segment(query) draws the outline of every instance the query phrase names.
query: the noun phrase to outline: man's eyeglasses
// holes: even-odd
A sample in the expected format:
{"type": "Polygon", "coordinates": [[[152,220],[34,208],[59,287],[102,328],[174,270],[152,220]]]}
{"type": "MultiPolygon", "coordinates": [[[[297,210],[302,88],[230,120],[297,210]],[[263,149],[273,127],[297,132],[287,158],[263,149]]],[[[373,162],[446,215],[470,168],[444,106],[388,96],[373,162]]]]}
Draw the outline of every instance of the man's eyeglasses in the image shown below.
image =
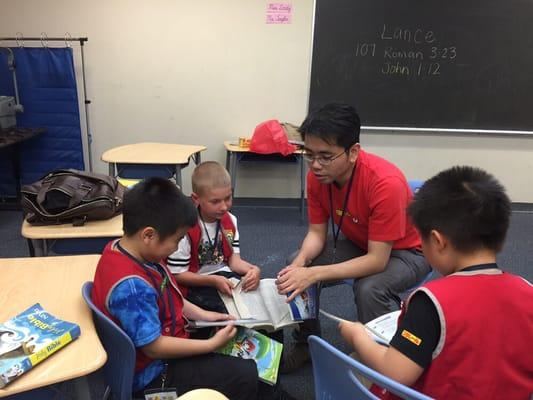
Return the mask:
{"type": "Polygon", "coordinates": [[[308,163],[312,163],[316,160],[319,164],[323,166],[327,166],[331,164],[335,159],[339,158],[342,154],[346,153],[346,151],[342,151],[342,152],[336,155],[332,156],[314,156],[308,153],[304,153],[303,157],[308,163]]]}

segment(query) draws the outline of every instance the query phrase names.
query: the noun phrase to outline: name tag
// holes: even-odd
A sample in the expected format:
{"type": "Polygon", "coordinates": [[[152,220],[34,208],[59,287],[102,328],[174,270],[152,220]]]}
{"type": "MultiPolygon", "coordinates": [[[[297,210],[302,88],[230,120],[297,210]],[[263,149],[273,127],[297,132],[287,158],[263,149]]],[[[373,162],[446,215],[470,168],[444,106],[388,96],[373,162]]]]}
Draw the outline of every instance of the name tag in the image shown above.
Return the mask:
{"type": "Polygon", "coordinates": [[[176,388],[157,388],[155,389],[149,389],[144,391],[145,400],[174,400],[178,398],[176,388]]]}

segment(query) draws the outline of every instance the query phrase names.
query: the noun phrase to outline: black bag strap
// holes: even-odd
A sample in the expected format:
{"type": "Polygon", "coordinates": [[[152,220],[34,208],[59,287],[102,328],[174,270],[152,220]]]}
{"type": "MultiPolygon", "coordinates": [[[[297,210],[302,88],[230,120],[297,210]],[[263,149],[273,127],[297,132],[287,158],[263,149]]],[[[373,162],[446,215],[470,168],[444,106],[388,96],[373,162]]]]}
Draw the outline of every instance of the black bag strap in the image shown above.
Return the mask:
{"type": "Polygon", "coordinates": [[[115,191],[117,184],[117,180],[110,176],[102,174],[83,171],[72,169],[59,169],[54,171],[51,175],[55,175],[67,173],[77,176],[83,177],[88,179],[103,182],[110,186],[115,191]]]}

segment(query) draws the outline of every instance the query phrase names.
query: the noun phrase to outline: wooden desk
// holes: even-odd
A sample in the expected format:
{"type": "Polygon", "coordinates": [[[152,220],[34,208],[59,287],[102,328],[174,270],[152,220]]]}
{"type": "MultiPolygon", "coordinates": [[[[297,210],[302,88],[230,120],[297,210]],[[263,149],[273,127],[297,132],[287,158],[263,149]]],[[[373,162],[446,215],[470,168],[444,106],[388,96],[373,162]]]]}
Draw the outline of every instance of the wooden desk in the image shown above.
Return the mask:
{"type": "Polygon", "coordinates": [[[204,146],[161,143],[136,143],[113,148],[103,153],[101,159],[105,162],[109,163],[109,175],[116,176],[118,171],[116,167],[118,164],[122,164],[173,165],[175,169],[176,182],[181,188],[182,184],[181,173],[182,166],[186,166],[192,158],[197,165],[201,162],[200,153],[207,148],[204,146]]]}
{"type": "Polygon", "coordinates": [[[305,165],[303,157],[303,150],[299,149],[290,155],[284,156],[278,153],[276,154],[261,154],[251,152],[249,148],[244,148],[234,144],[230,141],[225,141],[224,144],[226,151],[226,168],[230,173],[232,181],[232,187],[233,193],[235,192],[238,164],[242,161],[248,161],[261,160],[265,161],[282,162],[288,160],[292,157],[297,161],[300,167],[300,206],[299,204],[302,220],[304,215],[305,187],[305,165]]]}
{"type": "Polygon", "coordinates": [[[122,223],[122,213],[110,219],[97,221],[88,221],[82,226],[73,226],[70,222],[69,224],[38,226],[32,225],[25,221],[22,223],[21,233],[27,240],[31,257],[35,256],[35,251],[32,241],[35,241],[41,251],[40,255],[46,256],[51,245],[50,241],[69,239],[86,239],[105,238],[109,239],[123,236],[122,223]]]}
{"type": "MultiPolygon", "coordinates": [[[[11,395],[71,379],[85,376],[103,366],[107,358],[105,351],[99,340],[93,324],[92,316],[81,295],[81,287],[84,282],[93,280],[97,263],[99,259],[98,255],[36,258],[0,258],[0,321],[6,321],[37,302],[47,311],[61,319],[77,323],[82,331],[80,337],[5,387],[0,390],[0,397],[11,395]]],[[[88,396],[84,390],[76,398],[88,396]]]]}

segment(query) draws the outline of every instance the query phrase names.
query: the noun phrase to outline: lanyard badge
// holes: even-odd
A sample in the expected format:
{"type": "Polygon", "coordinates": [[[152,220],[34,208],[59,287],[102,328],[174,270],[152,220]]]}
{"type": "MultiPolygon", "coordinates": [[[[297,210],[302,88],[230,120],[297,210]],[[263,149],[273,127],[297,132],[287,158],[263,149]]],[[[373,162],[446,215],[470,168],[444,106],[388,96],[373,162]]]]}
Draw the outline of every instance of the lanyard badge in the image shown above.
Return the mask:
{"type": "Polygon", "coordinates": [[[355,173],[355,164],[353,168],[348,182],[348,186],[343,205],[342,211],[337,229],[335,230],[332,189],[331,183],[328,187],[329,195],[330,214],[332,230],[333,238],[333,254],[331,263],[333,264],[336,263],[336,257],[337,243],[346,211],[347,205],[353,184],[353,181],[355,173]]]}

